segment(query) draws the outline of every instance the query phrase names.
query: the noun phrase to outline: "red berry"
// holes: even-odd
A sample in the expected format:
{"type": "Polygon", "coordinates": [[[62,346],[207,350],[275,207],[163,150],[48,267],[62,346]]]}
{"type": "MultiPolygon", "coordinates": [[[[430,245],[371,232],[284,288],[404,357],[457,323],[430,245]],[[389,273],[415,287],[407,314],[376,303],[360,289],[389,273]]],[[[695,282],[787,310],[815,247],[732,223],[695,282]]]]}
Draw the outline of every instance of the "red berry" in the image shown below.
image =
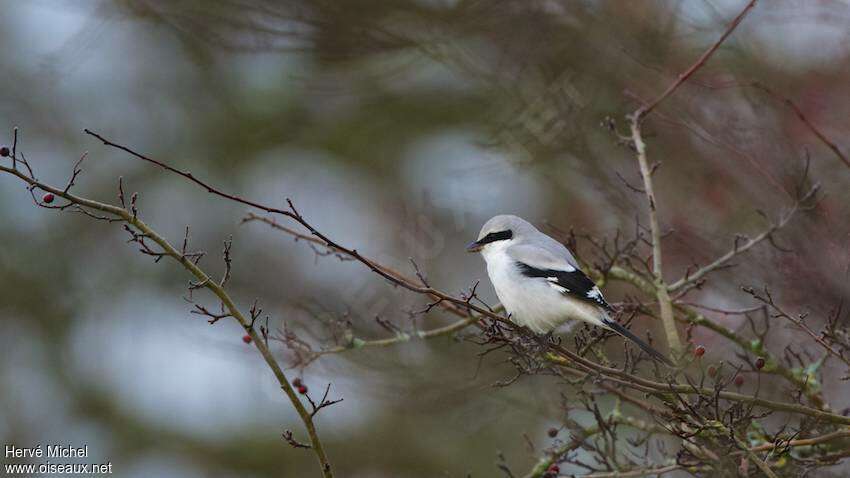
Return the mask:
{"type": "Polygon", "coordinates": [[[546,470],[550,473],[557,475],[560,471],[559,466],[555,464],[553,464],[549,466],[550,467],[546,470]]]}
{"type": "Polygon", "coordinates": [[[55,198],[54,194],[50,193],[45,193],[42,198],[42,202],[49,204],[53,202],[55,198]]]}
{"type": "Polygon", "coordinates": [[[298,385],[297,389],[300,394],[305,394],[308,392],[308,388],[304,385],[303,384],[299,386],[298,385]]]}
{"type": "Polygon", "coordinates": [[[763,369],[765,365],[765,359],[761,357],[758,357],[755,362],[755,367],[759,370],[763,369]]]}
{"type": "Polygon", "coordinates": [[[243,336],[242,339],[245,344],[250,344],[252,340],[251,336],[246,334],[246,335],[243,336]]]}
{"type": "Polygon", "coordinates": [[[4,157],[8,157],[10,154],[10,150],[7,146],[4,146],[0,147],[0,156],[4,157]]]}
{"type": "Polygon", "coordinates": [[[744,381],[744,377],[740,375],[737,375],[734,380],[734,384],[739,387],[743,385],[744,381]]]}
{"type": "Polygon", "coordinates": [[[546,434],[549,435],[549,438],[556,438],[554,437],[558,436],[558,429],[553,427],[547,430],[546,429],[546,434]]]}
{"type": "Polygon", "coordinates": [[[717,369],[713,366],[710,366],[708,369],[708,375],[713,378],[714,377],[715,377],[717,373],[717,369]]]}
{"type": "Polygon", "coordinates": [[[706,351],[705,347],[701,345],[699,345],[694,349],[693,353],[695,357],[700,357],[704,355],[706,351]]]}

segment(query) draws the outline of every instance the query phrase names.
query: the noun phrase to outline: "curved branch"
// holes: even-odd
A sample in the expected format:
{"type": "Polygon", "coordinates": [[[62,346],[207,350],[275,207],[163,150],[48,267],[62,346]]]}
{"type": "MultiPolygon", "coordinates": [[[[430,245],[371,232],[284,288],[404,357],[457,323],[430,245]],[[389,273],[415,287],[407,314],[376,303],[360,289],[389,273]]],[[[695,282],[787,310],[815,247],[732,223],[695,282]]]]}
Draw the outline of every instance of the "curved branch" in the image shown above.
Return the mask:
{"type": "Polygon", "coordinates": [[[672,292],[693,283],[697,282],[710,273],[723,267],[731,260],[738,255],[744,253],[761,242],[771,237],[773,233],[785,226],[806,201],[816,194],[819,188],[815,186],[806,193],[798,200],[794,204],[790,211],[780,217],[779,221],[770,225],[769,227],[757,236],[749,240],[741,246],[737,245],[737,240],[734,248],[707,265],[669,285],[668,290],[672,292]]]}
{"type": "MultiPolygon", "coordinates": [[[[720,335],[738,345],[741,349],[764,357],[768,364],[761,373],[774,373],[782,377],[789,382],[800,388],[813,404],[819,408],[827,410],[827,406],[819,390],[812,383],[783,365],[777,358],[760,343],[756,343],[742,338],[734,331],[710,319],[704,315],[681,303],[676,303],[673,307],[683,313],[684,317],[680,319],[686,323],[704,327],[720,335]]],[[[649,295],[655,295],[655,286],[644,278],[622,267],[615,265],[608,270],[607,276],[613,279],[628,283],[636,287],[643,292],[649,295]]]]}
{"type": "Polygon", "coordinates": [[[162,248],[163,254],[175,260],[196,278],[200,287],[206,288],[219,298],[231,316],[235,318],[251,337],[253,343],[275,376],[281,387],[300,417],[310,437],[311,449],[316,456],[325,478],[333,478],[330,464],[318,435],[311,415],[298,398],[295,391],[263,339],[252,326],[252,321],[245,317],[224,289],[187,256],[183,254],[138,217],[135,213],[123,208],[80,197],[70,193],[66,190],[59,189],[40,182],[16,169],[0,166],[0,171],[13,175],[24,181],[32,188],[37,188],[51,193],[76,205],[109,214],[135,228],[162,248]]]}
{"type": "MultiPolygon", "coordinates": [[[[469,299],[459,298],[430,286],[419,285],[389,268],[360,254],[357,250],[343,246],[314,228],[294,207],[290,201],[288,211],[273,208],[224,193],[195,178],[189,173],[185,173],[164,165],[167,170],[183,176],[204,187],[213,194],[272,213],[281,214],[292,219],[307,229],[312,237],[324,246],[338,251],[353,258],[393,284],[415,293],[426,295],[437,301],[438,306],[463,317],[477,314],[479,318],[489,318],[516,329],[505,317],[485,308],[471,303],[469,299]]],[[[560,365],[579,364],[579,372],[601,375],[608,379],[637,389],[655,393],[671,393],[715,395],[715,390],[694,388],[687,385],[663,383],[645,379],[618,369],[610,368],[586,359],[558,345],[551,345],[548,347],[559,355],[548,355],[555,358],[553,362],[560,365]]],[[[771,401],[734,392],[722,391],[718,395],[723,399],[747,403],[779,411],[801,414],[818,418],[835,423],[850,425],[850,418],[797,404],[771,401]]],[[[132,151],[133,156],[144,157],[132,151]]],[[[123,147],[115,146],[126,151],[131,151],[123,147]]],[[[164,162],[152,161],[163,166],[164,162]]]]}
{"type": "Polygon", "coordinates": [[[805,115],[798,105],[789,98],[781,95],[760,82],[756,81],[751,84],[751,86],[758,89],[783,102],[791,109],[801,122],[805,124],[809,130],[837,156],[839,160],[843,162],[850,169],[850,158],[845,154],[841,150],[835,143],[824,135],[805,115]]]}
{"type": "Polygon", "coordinates": [[[656,284],[656,296],[660,307],[661,317],[668,343],[673,352],[674,360],[682,351],[681,340],[677,332],[668,290],[663,278],[660,237],[660,231],[657,218],[655,197],[652,186],[651,172],[646,159],[645,144],[642,138],[640,126],[641,121],[647,116],[663,101],[671,95],[685,82],[704,65],[720,46],[731,34],[755,5],[758,0],[750,0],[747,4],[717,41],[703,53],[697,61],[681,74],[656,99],[641,107],[630,116],[632,139],[638,158],[641,173],[643,177],[645,193],[649,202],[655,280],[656,284]]]}
{"type": "Polygon", "coordinates": [[[681,470],[692,471],[698,471],[702,469],[702,467],[687,467],[680,465],[668,465],[668,466],[653,468],[646,468],[622,471],[594,473],[583,475],[587,478],[631,478],[649,476],[653,475],[658,476],[675,471],[681,470]]]}
{"type": "MultiPolygon", "coordinates": [[[[364,340],[355,337],[348,344],[319,351],[318,355],[338,353],[348,350],[370,347],[386,347],[409,341],[413,338],[418,339],[427,339],[447,335],[462,330],[471,325],[475,324],[480,318],[475,315],[467,313],[451,304],[447,304],[441,308],[463,318],[447,325],[430,330],[399,334],[395,337],[386,339],[364,340]]],[[[331,252],[343,254],[347,257],[352,257],[344,250],[328,246],[322,241],[311,235],[306,235],[280,224],[272,218],[257,215],[249,212],[241,222],[260,222],[291,236],[297,241],[303,240],[326,248],[331,252]]],[[[378,265],[382,270],[410,284],[414,284],[413,279],[402,274],[396,270],[382,265],[378,265]]],[[[443,305],[441,302],[434,305],[443,305]]],[[[374,260],[370,262],[377,264],[374,260]]]]}
{"type": "Polygon", "coordinates": [[[586,376],[590,374],[600,379],[608,380],[642,391],[653,394],[663,394],[670,393],[692,395],[700,395],[708,397],[717,396],[721,399],[745,403],[773,410],[809,416],[833,423],[844,425],[850,425],[850,416],[845,416],[793,403],[780,402],[723,390],[719,391],[712,389],[672,383],[664,383],[642,378],[619,369],[607,367],[590,361],[559,346],[552,346],[561,356],[551,353],[546,355],[547,360],[559,366],[565,367],[572,372],[586,376]]]}
{"type": "Polygon", "coordinates": [[[716,51],[738,26],[744,18],[756,4],[758,0],[750,0],[743,10],[739,13],[719,39],[700,56],[695,63],[682,73],[678,75],[677,79],[663,92],[654,100],[639,109],[635,114],[635,118],[638,122],[650,114],[659,104],[672,94],[707,62],[716,51]]]}
{"type": "Polygon", "coordinates": [[[479,318],[475,316],[470,316],[445,326],[423,331],[417,331],[413,333],[400,333],[396,337],[384,339],[366,340],[354,337],[349,344],[329,348],[316,352],[316,355],[323,355],[344,352],[348,350],[372,347],[387,347],[417,339],[425,340],[442,336],[445,336],[464,329],[477,322],[479,318]]]}

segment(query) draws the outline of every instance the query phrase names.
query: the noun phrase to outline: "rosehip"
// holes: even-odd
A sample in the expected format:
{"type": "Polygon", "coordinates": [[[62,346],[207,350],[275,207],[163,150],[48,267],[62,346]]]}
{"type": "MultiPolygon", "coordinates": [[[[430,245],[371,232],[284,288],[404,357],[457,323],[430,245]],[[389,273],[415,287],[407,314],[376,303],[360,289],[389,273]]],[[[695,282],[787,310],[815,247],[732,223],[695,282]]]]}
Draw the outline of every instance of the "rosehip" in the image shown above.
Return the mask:
{"type": "Polygon", "coordinates": [[[0,147],[0,156],[4,157],[8,157],[10,154],[10,150],[7,146],[4,146],[0,147]]]}
{"type": "Polygon", "coordinates": [[[700,357],[704,355],[706,351],[705,347],[703,345],[699,345],[694,349],[693,353],[695,357],[700,357]]]}
{"type": "Polygon", "coordinates": [[[759,370],[763,369],[765,365],[765,359],[761,357],[758,357],[755,362],[755,367],[759,370]]]}
{"type": "Polygon", "coordinates": [[[45,193],[42,198],[42,202],[49,204],[53,202],[55,198],[54,194],[50,193],[45,193]]]}
{"type": "Polygon", "coordinates": [[[558,430],[557,429],[553,427],[548,429],[547,433],[550,438],[553,438],[557,436],[558,432],[558,430]]]}
{"type": "Polygon", "coordinates": [[[553,474],[556,475],[560,472],[559,466],[555,464],[551,464],[547,470],[548,472],[553,474]]]}
{"type": "Polygon", "coordinates": [[[252,340],[251,336],[246,334],[246,335],[243,336],[242,339],[245,344],[250,344],[252,340]]]}
{"type": "Polygon", "coordinates": [[[717,373],[717,369],[713,366],[710,366],[707,371],[709,376],[713,378],[714,377],[715,377],[717,373]]]}
{"type": "Polygon", "coordinates": [[[744,381],[744,377],[740,375],[737,375],[734,380],[734,384],[739,387],[743,385],[744,381]]]}
{"type": "Polygon", "coordinates": [[[308,388],[304,385],[300,385],[297,389],[300,394],[305,394],[308,392],[308,388]]]}

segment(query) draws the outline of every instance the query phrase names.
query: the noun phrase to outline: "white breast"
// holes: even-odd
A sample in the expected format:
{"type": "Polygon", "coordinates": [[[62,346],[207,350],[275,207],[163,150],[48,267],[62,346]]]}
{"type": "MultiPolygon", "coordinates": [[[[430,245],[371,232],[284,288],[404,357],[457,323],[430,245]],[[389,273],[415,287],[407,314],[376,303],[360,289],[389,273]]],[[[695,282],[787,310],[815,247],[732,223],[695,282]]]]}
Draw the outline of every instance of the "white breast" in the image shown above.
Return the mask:
{"type": "Polygon", "coordinates": [[[557,285],[552,284],[544,278],[531,278],[522,276],[514,261],[506,252],[507,245],[493,243],[481,252],[487,264],[488,274],[498,297],[513,322],[527,327],[537,333],[546,333],[552,331],[571,319],[583,320],[599,326],[604,313],[597,307],[584,301],[565,296],[557,285]]]}

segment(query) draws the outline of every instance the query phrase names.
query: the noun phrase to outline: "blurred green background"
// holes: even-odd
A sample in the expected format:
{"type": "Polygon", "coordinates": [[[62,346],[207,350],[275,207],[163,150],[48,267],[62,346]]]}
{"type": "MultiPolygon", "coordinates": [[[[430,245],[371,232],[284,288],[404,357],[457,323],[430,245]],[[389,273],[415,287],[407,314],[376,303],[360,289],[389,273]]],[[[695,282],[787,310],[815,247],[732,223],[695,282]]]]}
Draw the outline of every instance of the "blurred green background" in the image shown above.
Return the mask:
{"type": "MultiPolygon", "coordinates": [[[[659,93],[715,40],[745,1],[306,1],[36,1],[4,1],[0,45],[0,142],[9,144],[13,126],[20,127],[19,146],[43,181],[63,185],[80,154],[90,152],[75,192],[98,200],[115,201],[118,175],[128,192],[138,191],[141,217],[176,244],[191,224],[191,245],[210,253],[201,264],[219,274],[221,242],[234,236],[232,294],[246,309],[257,297],[277,328],[282,322],[316,344],[333,342],[323,321],[350,320],[361,338],[389,336],[374,320],[377,315],[407,329],[434,327],[452,320],[437,311],[411,319],[427,302],[392,287],[358,264],[315,255],[311,249],[257,224],[239,225],[246,210],[96,142],[82,132],[85,127],[247,197],[282,206],[288,197],[316,227],[346,245],[408,273],[413,257],[438,288],[458,293],[482,278],[481,296],[495,303],[481,259],[462,250],[487,218],[498,213],[516,213],[539,225],[605,237],[632,233],[645,201],[623,183],[640,184],[635,158],[602,124],[611,116],[625,132],[624,115],[659,93]]],[[[120,227],[35,207],[21,182],[2,175],[0,186],[0,441],[24,446],[53,443],[89,444],[92,461],[111,461],[117,476],[315,476],[313,454],[290,448],[279,436],[285,427],[302,434],[300,422],[254,349],[242,343],[240,327],[225,320],[211,327],[184,300],[188,275],[175,265],[140,255],[120,227]]],[[[768,284],[789,307],[823,317],[849,292],[850,170],[780,101],[745,85],[757,80],[792,100],[844,151],[850,150],[850,8],[845,1],[762,1],[700,74],[661,107],[646,127],[650,160],[663,162],[655,177],[666,246],[666,273],[671,279],[731,247],[735,233],[756,234],[766,223],[758,211],[774,217],[788,205],[809,156],[811,176],[825,191],[818,207],[796,219],[777,239],[787,253],[762,245],[733,271],[722,272],[692,298],[719,308],[751,305],[738,286],[768,284]]],[[[524,378],[510,387],[492,387],[514,373],[502,354],[478,358],[482,348],[468,341],[445,338],[324,357],[304,370],[305,383],[316,393],[332,381],[332,395],[345,401],[320,413],[317,426],[340,477],[496,477],[499,451],[517,474],[525,472],[549,441],[544,432],[564,419],[560,384],[548,377],[524,378]]],[[[850,406],[847,383],[826,381],[826,395],[837,409],[850,406]]],[[[729,354],[715,336],[697,329],[695,338],[709,346],[708,357],[729,354]]],[[[770,348],[781,354],[788,332],[777,325],[770,348]]],[[[615,284],[605,290],[614,302],[634,291],[615,284]]],[[[292,360],[284,348],[275,348],[282,361],[292,360]]]]}

